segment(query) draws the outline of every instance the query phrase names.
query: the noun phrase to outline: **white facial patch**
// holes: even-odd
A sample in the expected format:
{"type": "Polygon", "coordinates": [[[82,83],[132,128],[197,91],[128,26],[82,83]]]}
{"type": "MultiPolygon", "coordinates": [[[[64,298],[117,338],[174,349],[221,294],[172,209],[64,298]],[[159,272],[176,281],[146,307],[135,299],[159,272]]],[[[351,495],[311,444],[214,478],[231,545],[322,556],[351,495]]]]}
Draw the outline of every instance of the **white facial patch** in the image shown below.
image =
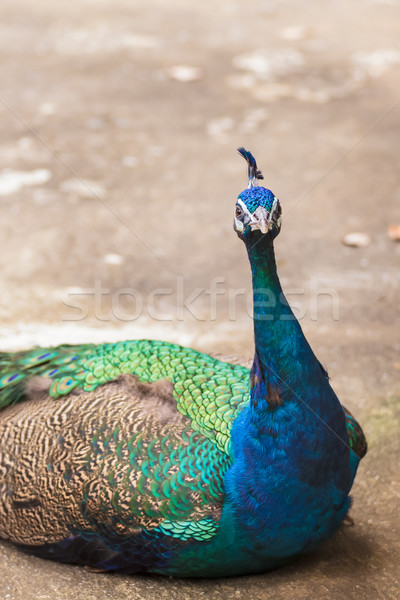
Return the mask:
{"type": "Polygon", "coordinates": [[[240,220],[235,216],[234,219],[234,227],[235,231],[237,231],[242,232],[244,229],[244,225],[242,221],[240,220]]]}
{"type": "Polygon", "coordinates": [[[240,219],[235,216],[234,218],[234,222],[235,230],[241,232],[244,230],[245,224],[247,227],[247,225],[251,220],[251,215],[248,210],[246,206],[241,199],[238,199],[236,203],[236,207],[238,204],[241,209],[244,216],[240,219]]]}
{"type": "Polygon", "coordinates": [[[239,205],[242,210],[243,215],[241,219],[240,219],[235,216],[235,229],[238,231],[243,231],[246,225],[250,225],[252,231],[258,229],[264,234],[268,232],[273,226],[273,215],[277,207],[279,202],[278,198],[275,197],[270,212],[264,207],[258,206],[254,213],[250,213],[243,201],[238,198],[236,205],[239,205]]]}

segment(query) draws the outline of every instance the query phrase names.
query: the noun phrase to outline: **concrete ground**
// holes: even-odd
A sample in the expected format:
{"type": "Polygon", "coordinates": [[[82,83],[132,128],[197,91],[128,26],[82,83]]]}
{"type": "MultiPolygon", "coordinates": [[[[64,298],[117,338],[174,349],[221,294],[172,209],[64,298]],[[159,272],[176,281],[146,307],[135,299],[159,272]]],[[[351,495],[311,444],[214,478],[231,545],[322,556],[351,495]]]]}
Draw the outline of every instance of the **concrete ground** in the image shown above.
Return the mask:
{"type": "Polygon", "coordinates": [[[210,2],[107,0],[3,0],[0,9],[0,283],[0,348],[11,349],[47,344],[147,337],[176,341],[205,351],[252,357],[252,332],[249,270],[243,246],[232,231],[233,204],[246,183],[246,167],[235,149],[242,144],[255,152],[266,183],[282,201],[284,226],[276,245],[279,271],[285,291],[316,354],[328,369],[335,389],[343,403],[354,412],[366,431],[370,447],[353,488],[353,527],[346,526],[318,553],[270,574],[212,581],[179,580],[94,574],[77,567],[55,564],[21,554],[8,543],[0,543],[0,598],[7,600],[84,600],[221,599],[396,599],[400,597],[400,481],[399,474],[400,374],[399,271],[400,244],[389,237],[388,228],[400,223],[400,182],[398,166],[400,99],[399,1],[393,0],[334,1],[264,0],[210,2]],[[344,235],[361,232],[359,248],[342,244],[344,235]]]}

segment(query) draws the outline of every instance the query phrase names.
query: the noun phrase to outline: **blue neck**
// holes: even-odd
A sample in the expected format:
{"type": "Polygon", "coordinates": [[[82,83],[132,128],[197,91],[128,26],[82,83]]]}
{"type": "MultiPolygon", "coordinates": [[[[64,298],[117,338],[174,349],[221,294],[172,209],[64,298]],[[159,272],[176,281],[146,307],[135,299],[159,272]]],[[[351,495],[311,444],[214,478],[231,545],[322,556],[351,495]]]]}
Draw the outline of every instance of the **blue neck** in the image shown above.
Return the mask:
{"type": "MultiPolygon", "coordinates": [[[[243,553],[247,552],[246,538],[258,543],[258,555],[267,563],[272,547],[276,556],[287,556],[301,551],[328,537],[338,527],[348,508],[347,494],[350,487],[348,441],[343,410],[308,343],[283,294],[277,273],[271,236],[254,230],[245,241],[251,265],[253,282],[255,353],[251,377],[250,405],[243,410],[234,422],[231,436],[233,464],[225,478],[229,508],[242,525],[243,553]]],[[[254,561],[256,556],[249,554],[248,561],[254,561]]]]}
{"type": "Polygon", "coordinates": [[[253,395],[264,395],[264,387],[267,395],[275,394],[275,389],[288,396],[292,387],[300,396],[310,378],[321,383],[327,379],[323,374],[319,363],[309,345],[296,318],[293,313],[283,293],[277,272],[272,238],[271,234],[263,234],[259,232],[254,232],[245,240],[252,271],[254,312],[255,358],[253,366],[253,395]],[[256,390],[261,378],[263,383],[262,389],[256,390]],[[307,376],[305,376],[305,365],[307,370],[307,376]]]}

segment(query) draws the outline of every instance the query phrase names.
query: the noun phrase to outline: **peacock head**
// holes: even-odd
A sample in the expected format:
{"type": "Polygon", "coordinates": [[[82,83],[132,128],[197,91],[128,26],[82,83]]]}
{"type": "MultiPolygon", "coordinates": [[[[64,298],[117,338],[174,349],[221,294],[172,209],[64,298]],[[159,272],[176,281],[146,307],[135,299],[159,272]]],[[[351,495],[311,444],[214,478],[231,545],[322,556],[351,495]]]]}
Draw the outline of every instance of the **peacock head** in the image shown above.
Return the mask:
{"type": "Polygon", "coordinates": [[[234,228],[238,235],[243,239],[249,239],[255,235],[268,235],[274,237],[279,234],[281,223],[281,207],[279,201],[270,190],[255,184],[258,179],[263,179],[263,175],[257,168],[257,164],[254,158],[250,152],[241,147],[237,150],[244,157],[248,164],[248,169],[249,181],[248,188],[239,195],[235,207],[234,228]],[[251,232],[259,232],[256,234],[251,232]]]}

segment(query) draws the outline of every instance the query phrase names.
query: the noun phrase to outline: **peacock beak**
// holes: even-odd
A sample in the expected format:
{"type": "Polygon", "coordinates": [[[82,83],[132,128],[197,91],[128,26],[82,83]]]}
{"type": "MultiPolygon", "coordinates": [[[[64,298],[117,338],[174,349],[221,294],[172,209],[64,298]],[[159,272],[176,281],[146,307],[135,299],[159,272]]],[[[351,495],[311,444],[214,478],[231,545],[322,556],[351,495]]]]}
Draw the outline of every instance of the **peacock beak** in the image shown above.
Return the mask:
{"type": "Polygon", "coordinates": [[[259,206],[253,214],[251,219],[250,224],[252,230],[258,229],[264,234],[268,232],[271,228],[273,224],[270,217],[270,213],[263,207],[259,206]]]}

